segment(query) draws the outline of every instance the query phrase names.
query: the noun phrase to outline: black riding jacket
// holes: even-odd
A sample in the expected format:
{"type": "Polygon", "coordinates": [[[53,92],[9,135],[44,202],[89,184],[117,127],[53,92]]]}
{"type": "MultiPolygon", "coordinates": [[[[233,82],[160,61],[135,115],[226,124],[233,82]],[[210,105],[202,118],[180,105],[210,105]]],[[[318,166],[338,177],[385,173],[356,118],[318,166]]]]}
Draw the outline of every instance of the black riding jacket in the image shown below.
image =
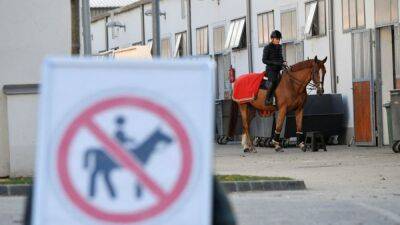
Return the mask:
{"type": "Polygon", "coordinates": [[[284,62],[283,57],[282,50],[282,46],[280,45],[276,45],[272,43],[271,43],[264,47],[263,52],[263,56],[262,61],[265,65],[266,63],[266,71],[271,70],[275,72],[278,72],[283,69],[282,68],[284,62]]]}

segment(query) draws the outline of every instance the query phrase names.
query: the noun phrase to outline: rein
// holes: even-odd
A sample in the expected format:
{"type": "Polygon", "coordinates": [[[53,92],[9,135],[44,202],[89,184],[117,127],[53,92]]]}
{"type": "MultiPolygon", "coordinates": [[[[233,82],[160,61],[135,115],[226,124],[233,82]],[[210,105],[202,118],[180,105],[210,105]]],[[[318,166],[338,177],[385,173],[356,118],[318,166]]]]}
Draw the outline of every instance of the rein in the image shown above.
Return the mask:
{"type": "MultiPolygon", "coordinates": [[[[297,79],[291,72],[291,68],[286,66],[284,72],[285,70],[288,74],[291,81],[301,86],[303,85],[303,81],[297,79]]],[[[315,77],[317,73],[317,72],[313,65],[312,72],[312,79],[310,79],[314,82],[312,84],[311,81],[306,84],[306,86],[310,85],[313,88],[318,88],[318,87],[322,82],[319,81],[319,82],[314,83],[315,77]]]]}

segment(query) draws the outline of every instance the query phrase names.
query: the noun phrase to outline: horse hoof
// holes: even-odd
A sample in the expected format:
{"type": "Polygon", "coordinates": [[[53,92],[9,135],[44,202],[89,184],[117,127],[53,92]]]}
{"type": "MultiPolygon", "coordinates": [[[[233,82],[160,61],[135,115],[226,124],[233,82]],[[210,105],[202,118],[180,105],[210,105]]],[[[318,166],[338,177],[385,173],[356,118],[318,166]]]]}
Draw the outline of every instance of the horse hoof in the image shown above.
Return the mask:
{"type": "Polygon", "coordinates": [[[304,152],[306,152],[307,148],[306,150],[306,147],[304,143],[300,143],[299,146],[299,148],[304,152]]]}
{"type": "Polygon", "coordinates": [[[257,153],[257,150],[254,148],[245,148],[244,151],[244,153],[257,153]]]}
{"type": "Polygon", "coordinates": [[[250,151],[252,153],[257,153],[258,152],[256,148],[251,148],[250,151]]]}
{"type": "Polygon", "coordinates": [[[276,146],[275,149],[276,152],[284,152],[283,148],[279,146],[276,146]]]}

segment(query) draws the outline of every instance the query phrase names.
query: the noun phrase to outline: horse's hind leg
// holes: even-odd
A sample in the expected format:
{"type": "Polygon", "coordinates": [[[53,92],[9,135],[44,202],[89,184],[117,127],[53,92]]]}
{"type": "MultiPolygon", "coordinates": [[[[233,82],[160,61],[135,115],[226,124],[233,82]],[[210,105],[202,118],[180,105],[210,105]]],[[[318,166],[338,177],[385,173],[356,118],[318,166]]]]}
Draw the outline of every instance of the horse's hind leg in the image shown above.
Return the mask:
{"type": "Polygon", "coordinates": [[[243,128],[242,141],[242,145],[244,149],[244,152],[256,152],[256,151],[251,140],[249,129],[250,123],[249,118],[250,120],[249,107],[247,104],[240,104],[239,106],[242,119],[243,128]]]}
{"type": "Polygon", "coordinates": [[[106,171],[105,173],[104,171],[105,182],[108,189],[109,193],[110,194],[112,198],[115,198],[116,196],[115,192],[110,180],[110,173],[106,171]]]}

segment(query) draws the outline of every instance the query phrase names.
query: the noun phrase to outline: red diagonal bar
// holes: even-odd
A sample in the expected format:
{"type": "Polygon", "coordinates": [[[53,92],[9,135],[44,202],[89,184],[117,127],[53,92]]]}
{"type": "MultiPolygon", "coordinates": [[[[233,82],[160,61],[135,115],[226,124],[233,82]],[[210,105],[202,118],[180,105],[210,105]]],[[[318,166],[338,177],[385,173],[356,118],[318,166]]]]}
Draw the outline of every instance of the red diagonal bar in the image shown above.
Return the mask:
{"type": "Polygon", "coordinates": [[[142,166],[138,163],[134,157],[130,155],[123,149],[113,140],[109,138],[107,134],[102,131],[99,126],[96,125],[92,120],[88,120],[85,124],[86,126],[96,137],[104,146],[107,151],[114,157],[115,157],[122,166],[127,169],[132,173],[147,187],[161,200],[166,199],[166,194],[147,174],[142,168],[142,166]]]}

